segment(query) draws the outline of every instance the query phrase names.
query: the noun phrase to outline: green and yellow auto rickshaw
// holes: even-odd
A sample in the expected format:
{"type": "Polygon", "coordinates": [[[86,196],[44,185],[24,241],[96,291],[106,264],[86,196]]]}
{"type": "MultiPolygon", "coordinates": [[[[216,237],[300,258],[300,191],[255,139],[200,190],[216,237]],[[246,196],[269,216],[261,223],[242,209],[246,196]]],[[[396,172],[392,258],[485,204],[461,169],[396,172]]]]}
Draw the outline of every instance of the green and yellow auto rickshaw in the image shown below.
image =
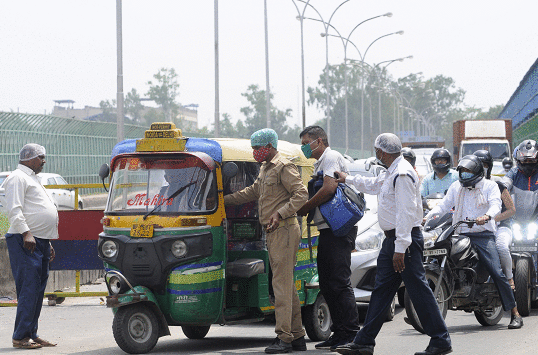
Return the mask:
{"type": "MultiPolygon", "coordinates": [[[[104,164],[100,172],[101,179],[110,178],[110,189],[98,243],[98,253],[105,266],[108,291],[107,304],[114,311],[113,334],[119,347],[129,353],[146,353],[153,349],[159,337],[170,334],[169,326],[181,326],[184,333],[190,339],[204,339],[212,324],[225,325],[260,321],[274,313],[274,298],[272,294],[270,266],[264,231],[258,221],[257,202],[236,206],[224,207],[223,196],[253,184],[261,166],[253,158],[249,140],[185,138],[173,123],[153,123],[143,139],[122,141],[113,150],[110,165],[104,164]]],[[[310,234],[303,221],[303,237],[297,256],[295,271],[295,281],[303,311],[303,322],[309,338],[315,341],[324,340],[330,335],[330,317],[327,305],[319,291],[316,261],[317,237],[310,234]]],[[[313,171],[312,161],[305,158],[298,145],[279,141],[279,152],[297,165],[306,184],[313,171]]]]}

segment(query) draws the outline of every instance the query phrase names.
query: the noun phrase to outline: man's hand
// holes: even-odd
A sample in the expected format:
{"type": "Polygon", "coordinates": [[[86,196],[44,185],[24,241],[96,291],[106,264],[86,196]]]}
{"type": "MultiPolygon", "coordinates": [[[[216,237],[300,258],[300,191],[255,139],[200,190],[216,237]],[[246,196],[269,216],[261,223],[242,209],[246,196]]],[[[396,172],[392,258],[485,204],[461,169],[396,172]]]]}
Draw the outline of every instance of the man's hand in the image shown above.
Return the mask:
{"type": "Polygon", "coordinates": [[[49,263],[51,263],[55,258],[55,251],[52,245],[50,245],[50,258],[49,263]]]}
{"type": "Polygon", "coordinates": [[[484,225],[488,220],[489,222],[490,217],[487,215],[483,215],[485,216],[481,216],[477,218],[476,219],[476,224],[479,225],[484,225]]]}
{"type": "Polygon", "coordinates": [[[32,253],[33,253],[36,247],[36,243],[35,239],[29,230],[28,232],[23,233],[23,247],[27,249],[32,253]]]}
{"type": "Polygon", "coordinates": [[[303,216],[307,216],[309,212],[309,210],[304,209],[304,206],[302,207],[296,212],[298,214],[296,215],[303,216]]]}
{"type": "Polygon", "coordinates": [[[405,269],[405,265],[404,260],[405,253],[396,253],[395,251],[393,258],[393,266],[395,271],[399,273],[400,273],[405,269]]]}
{"type": "Polygon", "coordinates": [[[339,183],[345,183],[345,180],[348,175],[347,173],[335,171],[335,176],[338,176],[337,181],[339,183]]]}
{"type": "Polygon", "coordinates": [[[268,233],[272,232],[278,228],[280,220],[280,216],[278,212],[276,212],[270,217],[270,221],[266,228],[267,233],[268,233]]]}

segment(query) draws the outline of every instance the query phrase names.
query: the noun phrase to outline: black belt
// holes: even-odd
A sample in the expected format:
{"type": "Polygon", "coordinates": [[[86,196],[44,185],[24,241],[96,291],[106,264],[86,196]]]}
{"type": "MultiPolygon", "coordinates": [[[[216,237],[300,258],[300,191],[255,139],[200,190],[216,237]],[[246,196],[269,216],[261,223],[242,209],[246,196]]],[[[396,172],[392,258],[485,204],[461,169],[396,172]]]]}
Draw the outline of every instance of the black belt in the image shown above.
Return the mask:
{"type": "MultiPolygon", "coordinates": [[[[396,237],[395,233],[395,229],[390,229],[392,230],[384,231],[386,238],[394,238],[396,237]]],[[[416,232],[420,230],[420,227],[413,227],[412,230],[412,232],[416,232]]]]}

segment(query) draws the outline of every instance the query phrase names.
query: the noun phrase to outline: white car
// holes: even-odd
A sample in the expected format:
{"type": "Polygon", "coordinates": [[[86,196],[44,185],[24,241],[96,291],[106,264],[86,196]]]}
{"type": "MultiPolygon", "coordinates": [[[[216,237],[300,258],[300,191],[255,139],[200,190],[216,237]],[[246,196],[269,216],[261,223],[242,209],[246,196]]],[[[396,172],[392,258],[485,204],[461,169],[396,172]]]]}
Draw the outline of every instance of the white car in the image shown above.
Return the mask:
{"type": "MultiPolygon", "coordinates": [[[[58,209],[74,209],[74,198],[75,192],[71,189],[46,189],[47,194],[49,195],[57,208],[58,209]]],[[[62,176],[52,173],[40,173],[36,175],[42,185],[66,185],[68,184],[62,176]]],[[[5,206],[5,191],[2,185],[5,179],[9,174],[11,172],[2,172],[0,175],[0,212],[8,213],[5,206]]],[[[79,209],[82,209],[82,202],[79,200],[79,209]]]]}
{"type": "MultiPolygon", "coordinates": [[[[352,272],[350,277],[356,302],[361,303],[369,303],[374,286],[377,267],[377,259],[385,236],[378,223],[377,206],[377,196],[374,195],[364,194],[366,202],[366,210],[364,216],[357,224],[358,229],[355,244],[355,249],[351,255],[351,268],[352,272]]],[[[370,177],[377,176],[386,169],[380,165],[372,164],[375,158],[370,158],[357,161],[347,165],[351,175],[359,174],[363,176],[370,177]]],[[[387,315],[387,320],[392,320],[395,313],[395,298],[387,315]]],[[[403,287],[398,293],[402,300],[401,306],[403,304],[403,287]]]]}

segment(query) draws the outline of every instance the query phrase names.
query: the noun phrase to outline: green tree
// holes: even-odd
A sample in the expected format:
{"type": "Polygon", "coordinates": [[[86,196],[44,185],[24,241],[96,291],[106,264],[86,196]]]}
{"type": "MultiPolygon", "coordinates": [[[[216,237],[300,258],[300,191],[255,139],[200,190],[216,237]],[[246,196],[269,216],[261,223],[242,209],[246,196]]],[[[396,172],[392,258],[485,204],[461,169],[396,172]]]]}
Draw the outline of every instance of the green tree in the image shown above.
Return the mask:
{"type": "Polygon", "coordinates": [[[161,68],[157,73],[153,75],[155,81],[148,81],[147,83],[150,87],[146,95],[162,108],[166,120],[171,122],[178,115],[179,105],[176,100],[179,95],[179,89],[178,76],[174,68],[161,68]]]}
{"type": "Polygon", "coordinates": [[[140,100],[140,96],[134,87],[130,92],[127,93],[126,98],[124,104],[125,113],[130,116],[131,120],[135,123],[142,124],[142,111],[144,106],[142,105],[140,100]]]}
{"type": "MultiPolygon", "coordinates": [[[[245,97],[249,103],[249,106],[242,107],[240,110],[245,116],[245,124],[244,126],[249,135],[257,130],[267,127],[266,107],[266,95],[265,90],[260,90],[258,85],[253,84],[248,87],[247,92],[240,94],[245,97]]],[[[271,105],[270,112],[270,116],[271,128],[275,130],[279,136],[279,139],[294,141],[299,141],[298,132],[298,128],[291,128],[287,125],[287,121],[291,116],[292,110],[289,108],[283,111],[271,105]],[[292,136],[296,133],[296,138],[292,136]]],[[[242,128],[238,120],[238,123],[236,127],[239,134],[242,128]]],[[[272,93],[270,95],[270,101],[274,97],[272,93]]]]}
{"type": "Polygon", "coordinates": [[[101,109],[103,112],[102,121],[107,122],[116,122],[117,118],[116,111],[116,100],[102,100],[99,105],[101,109]]]}

